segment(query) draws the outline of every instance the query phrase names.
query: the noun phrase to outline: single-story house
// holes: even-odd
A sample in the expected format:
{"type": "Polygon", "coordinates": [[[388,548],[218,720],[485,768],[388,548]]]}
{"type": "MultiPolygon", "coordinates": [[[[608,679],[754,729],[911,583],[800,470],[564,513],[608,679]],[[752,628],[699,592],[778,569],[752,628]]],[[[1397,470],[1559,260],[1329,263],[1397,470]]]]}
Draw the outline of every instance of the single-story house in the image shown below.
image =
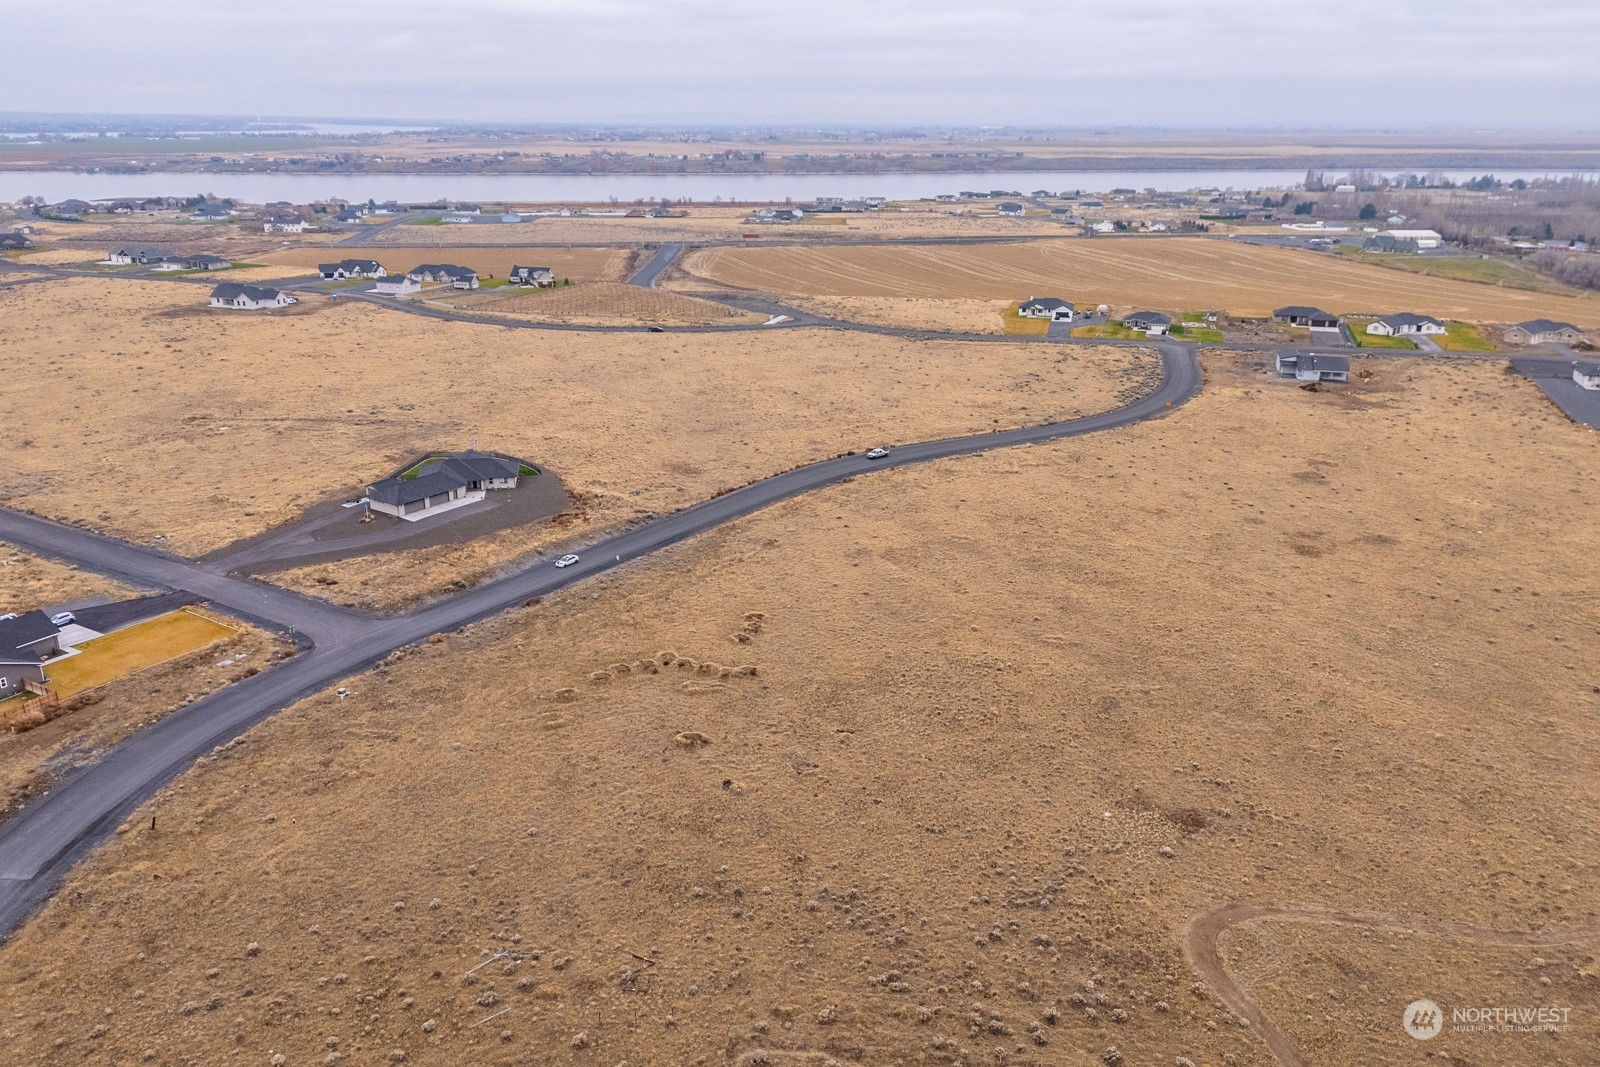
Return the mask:
{"type": "Polygon", "coordinates": [[[414,476],[397,475],[369,485],[363,500],[370,510],[415,521],[429,512],[482,500],[489,490],[515,489],[523,473],[538,473],[537,468],[516,459],[472,450],[417,465],[414,476]]]}
{"type": "Polygon", "coordinates": [[[1057,321],[1072,322],[1076,308],[1073,303],[1057,298],[1043,298],[1031,297],[1027,300],[1019,304],[1018,313],[1020,317],[1041,318],[1057,321]]]}
{"type": "Polygon", "coordinates": [[[1575,343],[1584,339],[1581,331],[1573,324],[1545,319],[1537,319],[1523,322],[1512,326],[1505,335],[1507,341],[1514,344],[1575,343]]]}
{"type": "Polygon", "coordinates": [[[34,610],[0,621],[0,698],[11,696],[22,689],[24,681],[42,685],[47,681],[43,666],[48,659],[60,653],[59,630],[42,611],[34,610]]]}
{"type": "Polygon", "coordinates": [[[230,261],[222,257],[208,254],[197,254],[178,257],[183,269],[198,270],[218,270],[227,269],[232,265],[230,261]]]}
{"type": "Polygon", "coordinates": [[[178,258],[162,250],[142,247],[128,246],[109,252],[105,262],[110,264],[123,265],[137,264],[142,265],[155,265],[178,258]]]}
{"type": "Polygon", "coordinates": [[[18,232],[0,234],[0,251],[19,250],[28,249],[34,247],[34,242],[27,234],[18,232]]]}
{"type": "Polygon", "coordinates": [[[346,208],[337,213],[334,217],[334,222],[345,223],[360,223],[366,216],[364,211],[346,208]]]}
{"type": "Polygon", "coordinates": [[[997,208],[997,214],[1004,216],[1012,216],[1019,217],[1025,214],[1023,206],[1019,203],[1013,202],[1001,202],[997,208]]]}
{"type": "Polygon", "coordinates": [[[53,206],[53,213],[59,216],[80,216],[88,213],[92,210],[92,206],[89,202],[79,199],[67,199],[53,206]]]}
{"type": "Polygon", "coordinates": [[[1442,235],[1432,229],[1391,229],[1380,232],[1379,236],[1387,236],[1399,241],[1414,241],[1419,250],[1435,249],[1440,247],[1443,241],[1442,235]]]}
{"type": "Polygon", "coordinates": [[[1092,230],[1097,233],[1109,233],[1115,231],[1115,224],[1107,220],[1102,220],[1093,224],[1092,230]]]}
{"type": "Polygon", "coordinates": [[[421,291],[421,284],[409,275],[399,274],[397,275],[387,275],[378,279],[372,292],[382,295],[399,296],[405,296],[421,291]]]}
{"type": "Polygon", "coordinates": [[[218,203],[206,203],[198,206],[190,216],[194,220],[204,221],[225,219],[235,214],[234,210],[226,205],[218,203]]]}
{"type": "Polygon", "coordinates": [[[1388,233],[1379,233],[1364,239],[1362,246],[1363,252],[1393,254],[1419,254],[1421,250],[1416,240],[1409,238],[1397,238],[1388,233]]]}
{"type": "Polygon", "coordinates": [[[479,289],[479,277],[476,271],[462,266],[450,264],[422,264],[407,272],[410,277],[420,283],[448,283],[458,289],[479,289]]]}
{"type": "Polygon", "coordinates": [[[1308,306],[1286,306],[1273,311],[1274,320],[1293,326],[1320,329],[1337,329],[1340,323],[1339,316],[1308,306]]]}
{"type": "Polygon", "coordinates": [[[1445,325],[1439,320],[1430,316],[1408,313],[1397,313],[1375,320],[1366,326],[1365,333],[1378,336],[1433,335],[1441,335],[1447,332],[1445,325]]]}
{"type": "Polygon", "coordinates": [[[213,289],[210,300],[210,307],[253,310],[286,306],[297,302],[297,298],[290,294],[274,288],[255,286],[237,283],[221,283],[213,289]]]}
{"type": "Polygon", "coordinates": [[[1574,361],[1572,375],[1573,381],[1586,390],[1600,390],[1600,361],[1574,361]]]}
{"type": "Polygon", "coordinates": [[[526,286],[550,287],[555,285],[555,279],[552,268],[540,266],[527,266],[513,265],[508,277],[511,284],[526,286]]]}
{"type": "Polygon", "coordinates": [[[1348,382],[1349,358],[1341,355],[1311,354],[1301,354],[1289,352],[1278,352],[1276,359],[1276,368],[1280,377],[1293,378],[1307,382],[1329,381],[1336,382],[1348,382]]]}
{"type": "Polygon", "coordinates": [[[263,232],[270,233],[303,233],[309,224],[302,218],[276,218],[263,221],[263,232]]]}
{"type": "Polygon", "coordinates": [[[1171,317],[1161,313],[1150,311],[1137,311],[1124,316],[1123,325],[1129,329],[1142,330],[1149,334],[1161,335],[1167,333],[1173,323],[1171,317]]]}
{"type": "Polygon", "coordinates": [[[332,280],[343,280],[351,278],[381,278],[387,275],[386,269],[375,260],[347,259],[336,263],[319,265],[319,271],[323,279],[332,280]]]}
{"type": "Polygon", "coordinates": [[[459,204],[452,211],[457,214],[477,216],[482,214],[482,210],[481,206],[474,204],[459,204]]]}

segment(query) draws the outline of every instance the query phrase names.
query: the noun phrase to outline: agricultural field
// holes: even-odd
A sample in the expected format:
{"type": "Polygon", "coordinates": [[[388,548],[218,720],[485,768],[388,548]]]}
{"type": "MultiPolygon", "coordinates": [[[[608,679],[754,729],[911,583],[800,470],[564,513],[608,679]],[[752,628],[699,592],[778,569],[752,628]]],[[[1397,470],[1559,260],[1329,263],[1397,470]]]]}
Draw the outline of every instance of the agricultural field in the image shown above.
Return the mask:
{"type": "Polygon", "coordinates": [[[318,264],[350,258],[375,259],[392,273],[399,273],[429,262],[452,262],[474,269],[484,277],[505,278],[514,264],[550,266],[558,277],[579,280],[619,280],[628,274],[632,253],[620,248],[508,248],[464,245],[440,248],[408,242],[403,246],[381,246],[331,249],[319,248],[290,248],[264,254],[258,261],[274,266],[298,268],[300,273],[314,273],[318,264]]]}
{"type": "Polygon", "coordinates": [[[1019,299],[1031,294],[1057,295],[1080,304],[1108,303],[1115,312],[1147,308],[1168,311],[1218,309],[1239,316],[1261,316],[1286,303],[1314,303],[1334,312],[1377,315],[1410,310],[1474,322],[1515,322],[1535,316],[1600,327],[1600,295],[1577,296],[1515,289],[1385,269],[1322,254],[1206,238],[1173,238],[1158,240],[1109,239],[1042,241],[976,246],[711,248],[692,253],[683,268],[698,279],[773,293],[837,297],[1019,299]]]}
{"type": "MultiPolygon", "coordinates": [[[[1409,919],[1552,930],[1593,922],[1600,909],[1600,717],[1592,655],[1593,599],[1569,565],[1600,550],[1593,514],[1596,442],[1500,367],[1356,359],[1356,384],[1310,393],[1276,381],[1260,358],[1207,356],[1207,391],[1164,419],[1101,435],[884,472],[789,502],[513,614],[427,644],[271,720],[154,799],[0,953],[7,1055],[18,1062],[219,1060],[455,1063],[990,1063],[1267,1066],[1273,1058],[1192,969],[1183,948],[1191,919],[1234,900],[1311,902],[1409,919]]],[[[1588,1067],[1599,1031],[1592,944],[1518,949],[1348,927],[1256,922],[1223,935],[1220,957],[1314,1064],[1419,1062],[1399,1014],[1417,996],[1572,1005],[1573,1032],[1525,1040],[1444,1033],[1426,1051],[1457,1062],[1588,1067]]]]}
{"type": "Polygon", "coordinates": [[[1499,286],[1568,295],[1581,295],[1579,290],[1563,285],[1507,258],[1468,256],[1414,256],[1363,252],[1355,246],[1340,246],[1339,252],[1357,262],[1436,277],[1478,282],[1499,286]]]}
{"type": "Polygon", "coordinates": [[[281,313],[245,314],[205,309],[201,287],[130,280],[76,279],[0,290],[0,315],[14,325],[0,341],[0,353],[18,372],[52,380],[55,403],[42,409],[23,391],[0,398],[0,414],[22,427],[0,475],[0,500],[141,542],[197,556],[296,517],[309,505],[351,492],[418,452],[480,445],[526,458],[555,473],[584,508],[567,538],[677,508],[801,462],[872,444],[976,432],[1107,410],[1146,388],[1159,365],[1151,352],[956,342],[922,342],[803,329],[721,335],[586,334],[440,322],[360,303],[307,298],[281,313]],[[471,367],[515,388],[489,388],[471,367]],[[109,315],[120,325],[109,341],[104,326],[109,315]]]}
{"type": "Polygon", "coordinates": [[[79,569],[75,566],[36,556],[30,551],[0,541],[0,613],[28,611],[93,598],[124,599],[135,594],[129,588],[111,579],[79,569]]]}
{"type": "Polygon", "coordinates": [[[646,289],[621,282],[593,281],[550,290],[497,291],[469,296],[465,301],[445,296],[446,301],[474,310],[553,323],[607,325],[711,325],[760,324],[770,316],[742,311],[722,304],[677,293],[646,289]]]}

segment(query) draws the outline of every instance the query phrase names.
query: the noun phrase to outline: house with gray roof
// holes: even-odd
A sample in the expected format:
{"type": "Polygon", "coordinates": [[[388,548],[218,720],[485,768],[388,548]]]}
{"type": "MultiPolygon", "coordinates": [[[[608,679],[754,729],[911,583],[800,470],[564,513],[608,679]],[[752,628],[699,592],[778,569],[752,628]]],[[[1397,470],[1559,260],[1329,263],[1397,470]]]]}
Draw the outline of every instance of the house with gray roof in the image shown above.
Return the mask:
{"type": "Polygon", "coordinates": [[[1145,331],[1147,335],[1159,335],[1167,333],[1173,323],[1171,317],[1162,313],[1150,311],[1138,311],[1125,315],[1123,319],[1123,325],[1129,329],[1145,331]]]}
{"type": "Polygon", "coordinates": [[[1411,313],[1397,313],[1374,320],[1365,327],[1365,333],[1377,336],[1402,337],[1410,335],[1442,335],[1448,332],[1443,322],[1430,316],[1411,313]]]}
{"type": "Polygon", "coordinates": [[[1059,298],[1043,298],[1031,297],[1019,304],[1018,313],[1020,317],[1048,319],[1052,321],[1072,322],[1075,311],[1075,304],[1059,298]]]}
{"type": "Polygon", "coordinates": [[[0,233],[0,251],[24,250],[34,247],[34,242],[28,234],[20,232],[0,233]]]}
{"type": "Polygon", "coordinates": [[[458,289],[479,289],[479,277],[477,272],[469,268],[452,264],[421,264],[407,272],[408,276],[420,283],[449,284],[458,289]]]}
{"type": "Polygon", "coordinates": [[[1348,356],[1280,351],[1276,357],[1276,368],[1280,377],[1296,379],[1303,382],[1347,382],[1350,366],[1348,356]]]}
{"type": "Polygon", "coordinates": [[[484,499],[488,491],[515,489],[523,475],[538,475],[538,468],[513,458],[471,449],[448,456],[432,457],[401,473],[368,486],[363,501],[370,510],[412,521],[484,499]]]}
{"type": "Polygon", "coordinates": [[[1415,238],[1400,238],[1388,233],[1379,233],[1366,238],[1362,245],[1362,251],[1371,253],[1392,254],[1419,254],[1422,250],[1415,238]]]}
{"type": "Polygon", "coordinates": [[[555,285],[555,279],[552,268],[541,266],[528,266],[514,265],[508,277],[511,284],[523,286],[551,287],[555,285]]]}
{"type": "Polygon", "coordinates": [[[1600,361],[1588,360],[1573,362],[1572,380],[1585,390],[1600,390],[1600,361]]]}
{"type": "Polygon", "coordinates": [[[240,283],[221,283],[213,289],[210,300],[210,306],[216,308],[255,310],[275,308],[297,303],[297,298],[288,293],[274,288],[254,286],[240,283]]]}
{"type": "Polygon", "coordinates": [[[197,254],[178,257],[183,269],[198,270],[222,270],[231,267],[231,261],[223,257],[209,254],[197,254]]]}
{"type": "Polygon", "coordinates": [[[23,689],[26,681],[42,686],[47,680],[44,670],[44,663],[60,653],[59,630],[42,611],[33,610],[0,621],[0,698],[12,696],[23,689]]]}
{"type": "Polygon", "coordinates": [[[234,209],[225,204],[219,203],[203,203],[196,207],[190,218],[199,221],[210,221],[226,219],[235,214],[234,209]]]}
{"type": "Polygon", "coordinates": [[[1516,324],[1506,331],[1505,337],[1507,341],[1514,344],[1576,343],[1585,339],[1582,333],[1574,324],[1545,319],[1535,319],[1516,324]]]}
{"type": "Polygon", "coordinates": [[[1316,329],[1337,329],[1340,324],[1339,316],[1314,307],[1292,305],[1275,309],[1272,314],[1276,321],[1292,326],[1316,329]]]}
{"type": "Polygon", "coordinates": [[[324,280],[344,280],[354,278],[381,278],[387,275],[387,270],[375,260],[359,259],[346,259],[336,263],[319,264],[319,272],[324,280]]]}

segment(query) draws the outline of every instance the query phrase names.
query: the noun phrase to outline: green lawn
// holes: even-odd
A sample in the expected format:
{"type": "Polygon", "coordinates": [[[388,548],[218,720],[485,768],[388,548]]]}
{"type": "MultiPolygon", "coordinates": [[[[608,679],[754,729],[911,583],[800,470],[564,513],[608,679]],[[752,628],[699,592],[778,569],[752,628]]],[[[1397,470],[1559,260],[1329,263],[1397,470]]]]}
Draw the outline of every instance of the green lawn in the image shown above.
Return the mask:
{"type": "Polygon", "coordinates": [[[1018,312],[1018,306],[1012,306],[1003,311],[1003,332],[1010,335],[1031,336],[1043,336],[1049,333],[1050,320],[1023,317],[1018,312]]]}
{"type": "Polygon", "coordinates": [[[1348,324],[1350,332],[1358,346],[1362,348],[1379,349],[1417,350],[1417,345],[1410,339],[1367,334],[1365,330],[1370,320],[1349,320],[1348,324]]]}
{"type": "Polygon", "coordinates": [[[425,216],[415,219],[409,220],[402,225],[419,226],[440,226],[445,225],[441,216],[425,216]]]}
{"type": "Polygon", "coordinates": [[[1498,257],[1482,258],[1462,256],[1436,257],[1401,254],[1365,253],[1357,246],[1345,245],[1338,249],[1342,255],[1365,263],[1427,275],[1513,288],[1555,293],[1573,293],[1577,291],[1544,277],[1512,260],[1498,257]]]}
{"type": "Polygon", "coordinates": [[[1175,324],[1170,331],[1171,335],[1185,340],[1200,343],[1221,343],[1225,340],[1220,330],[1202,325],[1195,325],[1193,320],[1186,319],[1184,324],[1175,324]]]}
{"type": "Polygon", "coordinates": [[[1104,324],[1078,327],[1071,331],[1072,337],[1139,340],[1145,339],[1144,331],[1137,331],[1129,329],[1120,322],[1112,321],[1104,324]]]}
{"type": "Polygon", "coordinates": [[[1447,333],[1442,337],[1435,337],[1435,341],[1444,349],[1454,351],[1493,351],[1495,347],[1494,343],[1484,336],[1478,328],[1468,323],[1453,320],[1446,323],[1447,333]]]}

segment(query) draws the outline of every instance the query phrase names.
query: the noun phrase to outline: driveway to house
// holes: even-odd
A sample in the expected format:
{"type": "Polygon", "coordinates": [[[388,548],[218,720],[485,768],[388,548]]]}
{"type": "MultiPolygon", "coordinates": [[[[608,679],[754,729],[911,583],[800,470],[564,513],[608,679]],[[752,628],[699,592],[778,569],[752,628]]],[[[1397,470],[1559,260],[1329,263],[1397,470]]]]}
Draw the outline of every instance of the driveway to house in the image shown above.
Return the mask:
{"type": "Polygon", "coordinates": [[[1170,342],[1157,344],[1163,363],[1163,380],[1153,392],[1120,409],[1078,419],[971,436],[900,445],[881,461],[851,454],[802,466],[573,550],[581,562],[559,571],[545,561],[403,616],[381,618],[350,611],[260,583],[224,577],[188,561],[25,514],[0,509],[0,538],[142,585],[192,591],[230,611],[305,635],[312,647],[281,664],[171,713],[113,747],[97,763],[74,770],[0,828],[0,932],[12,932],[50,895],[78,858],[109,837],[131,812],[210,750],[235,738],[276,711],[374,665],[399,648],[490,617],[793,497],[856,477],[896,467],[1113,429],[1164,415],[1200,391],[1201,371],[1192,347],[1170,342]]]}

